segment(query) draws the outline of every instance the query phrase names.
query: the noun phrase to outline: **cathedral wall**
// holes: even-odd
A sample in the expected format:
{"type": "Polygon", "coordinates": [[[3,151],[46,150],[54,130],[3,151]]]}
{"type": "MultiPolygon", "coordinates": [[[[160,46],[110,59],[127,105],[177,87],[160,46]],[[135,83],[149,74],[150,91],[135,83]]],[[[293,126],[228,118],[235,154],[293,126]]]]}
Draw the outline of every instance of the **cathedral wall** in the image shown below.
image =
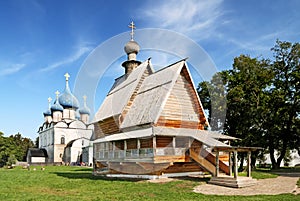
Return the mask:
{"type": "Polygon", "coordinates": [[[76,163],[78,158],[81,154],[82,150],[82,147],[87,146],[89,146],[90,141],[88,140],[91,138],[93,131],[90,129],[66,128],[59,128],[55,127],[54,130],[54,162],[62,162],[64,158],[65,162],[67,162],[71,164],[76,163]],[[72,143],[72,146],[67,148],[65,151],[65,149],[69,143],[72,143]],[[74,141],[73,143],[71,142],[74,141]],[[83,146],[82,144],[83,141],[83,146]]]}
{"type": "Polygon", "coordinates": [[[90,139],[92,135],[92,130],[83,129],[69,128],[55,128],[55,137],[54,144],[63,144],[67,145],[70,141],[81,138],[85,138],[90,139]],[[62,143],[62,137],[64,137],[64,143],[62,143]]]}

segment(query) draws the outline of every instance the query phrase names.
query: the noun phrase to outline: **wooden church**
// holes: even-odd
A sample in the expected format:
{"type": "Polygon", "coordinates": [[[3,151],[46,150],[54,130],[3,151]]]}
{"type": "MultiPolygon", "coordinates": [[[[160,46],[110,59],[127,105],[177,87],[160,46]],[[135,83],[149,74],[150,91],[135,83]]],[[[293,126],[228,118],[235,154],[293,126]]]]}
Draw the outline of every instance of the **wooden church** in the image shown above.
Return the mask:
{"type": "Polygon", "coordinates": [[[140,48],[137,42],[132,39],[123,47],[129,59],[122,64],[125,69],[125,74],[115,80],[115,82],[95,116],[94,125],[94,174],[102,174],[112,176],[156,178],[162,176],[180,176],[208,172],[215,176],[222,174],[227,175],[231,174],[231,166],[230,153],[236,151],[227,143],[236,138],[207,130],[209,124],[192,79],[186,60],[184,59],[154,72],[150,59],[143,62],[137,61],[136,57],[140,48]],[[225,156],[223,150],[230,150],[225,156]],[[214,151],[218,147],[220,151],[214,151]]]}

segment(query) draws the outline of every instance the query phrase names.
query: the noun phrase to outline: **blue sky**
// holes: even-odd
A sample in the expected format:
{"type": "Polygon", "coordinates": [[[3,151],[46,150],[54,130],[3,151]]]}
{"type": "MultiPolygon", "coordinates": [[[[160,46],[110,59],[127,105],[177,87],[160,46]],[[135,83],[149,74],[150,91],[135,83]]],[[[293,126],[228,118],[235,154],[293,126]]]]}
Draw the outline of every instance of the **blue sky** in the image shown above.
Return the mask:
{"type": "MultiPolygon", "coordinates": [[[[54,99],[56,90],[63,91],[65,83],[63,75],[67,72],[71,75],[70,82],[71,87],[74,86],[75,79],[83,63],[89,54],[99,45],[116,35],[129,31],[128,25],[133,18],[138,29],[151,28],[159,28],[171,30],[185,35],[196,42],[207,52],[214,62],[218,70],[231,69],[233,58],[242,54],[247,54],[253,57],[272,57],[270,49],[275,43],[276,39],[299,42],[300,34],[300,1],[294,0],[284,1],[266,0],[262,1],[212,0],[141,1],[135,0],[122,1],[80,0],[64,1],[48,0],[11,0],[9,1],[0,1],[0,85],[1,93],[0,116],[0,129],[6,136],[19,132],[23,135],[35,139],[37,135],[36,131],[43,121],[43,113],[47,108],[47,99],[50,95],[54,99]]],[[[98,86],[93,110],[97,110],[114,79],[123,73],[122,67],[118,67],[125,58],[125,56],[114,62],[114,67],[105,72],[105,79],[101,80],[98,86]]],[[[174,58],[161,56],[152,57],[152,63],[157,66],[168,65],[174,58]]],[[[140,60],[153,56],[151,52],[145,51],[139,54],[140,60]]],[[[120,44],[121,49],[127,41],[120,44]]],[[[82,97],[78,98],[82,106],[82,97]]]]}

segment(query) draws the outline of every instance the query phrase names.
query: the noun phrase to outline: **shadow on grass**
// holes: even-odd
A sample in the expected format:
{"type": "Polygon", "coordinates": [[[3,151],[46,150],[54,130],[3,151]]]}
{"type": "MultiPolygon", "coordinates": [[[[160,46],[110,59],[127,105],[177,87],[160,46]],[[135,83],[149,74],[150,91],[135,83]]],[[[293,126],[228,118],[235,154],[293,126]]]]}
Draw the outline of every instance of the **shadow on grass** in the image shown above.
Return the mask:
{"type": "Polygon", "coordinates": [[[176,179],[185,181],[200,182],[206,182],[206,183],[212,178],[208,177],[202,177],[204,178],[196,177],[191,177],[185,176],[187,177],[173,177],[176,179]]]}
{"type": "Polygon", "coordinates": [[[52,172],[52,174],[56,174],[57,176],[64,177],[70,179],[84,179],[95,180],[112,181],[130,181],[134,182],[141,181],[144,179],[125,178],[114,178],[102,176],[96,176],[92,175],[92,171],[87,172],[86,170],[82,171],[78,170],[73,170],[75,171],[61,172],[52,172]]]}
{"type": "Polygon", "coordinates": [[[256,168],[255,170],[256,172],[260,172],[272,174],[281,176],[292,177],[300,177],[300,168],[298,167],[283,167],[279,169],[274,169],[260,168],[256,168]]]}
{"type": "Polygon", "coordinates": [[[88,167],[84,167],[86,168],[81,168],[72,170],[72,171],[79,172],[79,171],[82,172],[88,172],[92,173],[93,169],[88,167]]]}
{"type": "MultiPolygon", "coordinates": [[[[51,174],[56,174],[57,176],[66,178],[71,179],[85,179],[94,180],[113,181],[119,181],[132,182],[145,181],[148,179],[134,178],[118,178],[108,177],[100,175],[94,176],[92,173],[92,169],[86,168],[81,168],[83,169],[78,169],[70,171],[51,172],[53,173],[51,174]]],[[[210,178],[206,178],[190,177],[175,177],[175,179],[179,180],[197,182],[206,182],[210,180],[210,178]]]]}

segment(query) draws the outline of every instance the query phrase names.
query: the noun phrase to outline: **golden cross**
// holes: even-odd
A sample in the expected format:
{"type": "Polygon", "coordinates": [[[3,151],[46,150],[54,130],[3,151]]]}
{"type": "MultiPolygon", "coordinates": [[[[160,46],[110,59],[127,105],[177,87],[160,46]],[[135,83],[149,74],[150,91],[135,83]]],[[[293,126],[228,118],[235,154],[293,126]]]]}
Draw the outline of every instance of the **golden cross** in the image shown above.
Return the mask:
{"type": "Polygon", "coordinates": [[[60,93],[58,90],[55,92],[56,96],[57,101],[58,99],[58,97],[60,93]]]}
{"type": "Polygon", "coordinates": [[[67,72],[64,76],[65,76],[66,80],[67,81],[68,81],[70,76],[67,72]]]}
{"type": "Polygon", "coordinates": [[[131,34],[130,32],[131,38],[132,42],[133,41],[134,29],[136,29],[134,22],[133,21],[129,24],[131,25],[128,25],[130,29],[131,27],[131,34]]]}
{"type": "Polygon", "coordinates": [[[85,103],[86,103],[87,97],[85,94],[83,97],[85,103]]]}

